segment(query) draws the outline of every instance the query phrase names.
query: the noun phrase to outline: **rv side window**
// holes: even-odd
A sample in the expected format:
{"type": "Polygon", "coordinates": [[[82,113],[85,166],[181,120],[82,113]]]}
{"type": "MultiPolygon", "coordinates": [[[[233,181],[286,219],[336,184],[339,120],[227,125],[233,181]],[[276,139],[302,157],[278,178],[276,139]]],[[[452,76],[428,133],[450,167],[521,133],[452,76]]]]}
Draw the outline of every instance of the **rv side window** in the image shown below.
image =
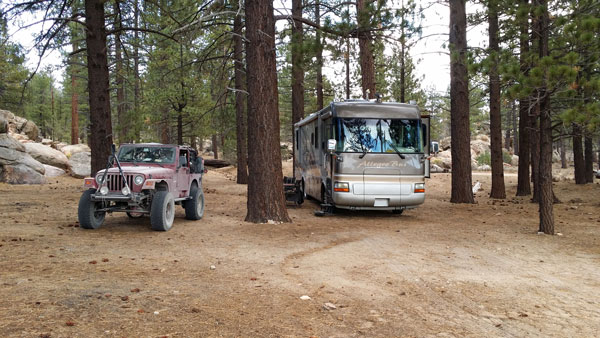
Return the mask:
{"type": "Polygon", "coordinates": [[[314,133],[311,133],[311,145],[314,145],[314,133]]]}
{"type": "Polygon", "coordinates": [[[297,151],[299,148],[299,130],[297,129],[295,133],[296,149],[297,151]]]}
{"type": "Polygon", "coordinates": [[[314,142],[315,148],[318,148],[319,141],[318,141],[319,139],[318,134],[319,136],[318,131],[318,127],[315,127],[315,134],[314,132],[315,137],[314,142]]]}

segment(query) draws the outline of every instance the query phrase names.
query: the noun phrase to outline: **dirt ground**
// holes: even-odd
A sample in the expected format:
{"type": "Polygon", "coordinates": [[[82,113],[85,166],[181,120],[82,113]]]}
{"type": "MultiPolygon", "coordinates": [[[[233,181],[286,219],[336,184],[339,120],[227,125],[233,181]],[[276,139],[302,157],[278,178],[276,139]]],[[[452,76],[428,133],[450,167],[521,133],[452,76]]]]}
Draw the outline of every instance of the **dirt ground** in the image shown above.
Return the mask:
{"type": "Polygon", "coordinates": [[[111,214],[99,230],[83,230],[77,226],[77,203],[82,190],[80,179],[58,178],[43,186],[13,186],[0,183],[0,334],[4,337],[400,337],[594,337],[600,330],[600,184],[577,186],[572,182],[555,183],[555,193],[563,202],[555,206],[557,236],[537,235],[537,207],[525,198],[514,198],[517,178],[513,173],[506,176],[508,200],[492,201],[487,197],[490,186],[489,173],[474,173],[485,189],[477,194],[475,205],[449,204],[450,174],[435,174],[427,183],[427,203],[400,216],[385,212],[344,212],[332,217],[313,217],[317,205],[309,200],[299,208],[289,207],[292,224],[245,224],[246,203],[245,186],[235,185],[233,168],[211,170],[205,177],[206,214],[201,221],[186,221],[180,207],[173,228],[165,233],[151,231],[148,218],[130,220],[123,214],[111,214]],[[324,309],[324,303],[332,303],[336,309],[324,309]]]}

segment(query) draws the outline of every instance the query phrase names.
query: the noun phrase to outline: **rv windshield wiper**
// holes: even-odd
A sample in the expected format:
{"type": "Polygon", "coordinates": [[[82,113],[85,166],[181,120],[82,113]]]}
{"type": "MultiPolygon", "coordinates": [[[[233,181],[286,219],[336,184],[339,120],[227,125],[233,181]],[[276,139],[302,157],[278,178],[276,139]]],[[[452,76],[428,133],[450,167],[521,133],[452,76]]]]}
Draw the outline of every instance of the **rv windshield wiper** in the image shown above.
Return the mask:
{"type": "Polygon", "coordinates": [[[362,154],[360,155],[359,156],[360,159],[364,158],[368,152],[367,150],[364,150],[362,154]]]}
{"type": "Polygon", "coordinates": [[[407,157],[401,153],[400,152],[392,143],[388,143],[388,144],[395,152],[401,159],[405,159],[407,157]]]}

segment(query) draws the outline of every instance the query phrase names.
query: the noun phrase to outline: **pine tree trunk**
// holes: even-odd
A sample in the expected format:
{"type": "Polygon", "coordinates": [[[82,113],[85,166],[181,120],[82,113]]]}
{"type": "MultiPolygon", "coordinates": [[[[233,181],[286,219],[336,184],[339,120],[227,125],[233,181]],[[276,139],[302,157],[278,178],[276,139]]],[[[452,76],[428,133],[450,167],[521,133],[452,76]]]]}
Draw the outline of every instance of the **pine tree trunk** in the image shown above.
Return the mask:
{"type": "Polygon", "coordinates": [[[492,58],[489,73],[490,105],[491,162],[492,174],[492,184],[490,198],[504,199],[506,197],[503,168],[502,140],[502,136],[501,123],[502,125],[501,112],[500,79],[497,67],[497,59],[499,51],[499,42],[498,33],[499,27],[496,6],[491,0],[488,4],[489,42],[490,55],[492,58]]]}
{"type": "Polygon", "coordinates": [[[237,144],[237,184],[248,184],[247,159],[247,129],[245,93],[244,78],[245,80],[245,70],[243,56],[243,50],[242,31],[243,25],[241,16],[237,15],[234,20],[234,62],[235,80],[234,78],[236,92],[235,93],[236,124],[237,132],[236,136],[237,144]]]}
{"type": "Polygon", "coordinates": [[[513,145],[513,154],[518,155],[519,155],[519,138],[520,136],[517,129],[517,117],[516,106],[515,101],[511,101],[511,114],[512,126],[513,140],[514,138],[513,145]]]}
{"type": "Polygon", "coordinates": [[[562,135],[560,139],[560,145],[559,143],[560,148],[561,164],[561,168],[565,169],[568,168],[568,164],[567,157],[565,139],[562,135]]]}
{"type": "Polygon", "coordinates": [[[126,136],[129,129],[129,120],[126,116],[125,93],[123,71],[123,60],[122,51],[121,34],[119,30],[121,27],[121,17],[119,5],[119,1],[115,1],[113,6],[115,21],[114,25],[116,30],[115,35],[115,83],[117,94],[117,101],[118,143],[126,143],[126,136]]]}
{"type": "Polygon", "coordinates": [[[350,42],[349,38],[346,38],[346,43],[345,64],[345,73],[346,77],[345,86],[346,100],[350,99],[350,42]]]}
{"type": "MultiPolygon", "coordinates": [[[[292,30],[291,45],[292,53],[291,57],[292,61],[292,115],[291,131],[293,148],[295,150],[294,124],[300,121],[304,115],[304,80],[303,57],[303,29],[301,21],[292,20],[292,30]]],[[[292,17],[302,17],[302,0],[292,0],[292,17]]],[[[296,152],[292,151],[294,158],[296,157],[296,152]]]]}
{"type": "MultiPolygon", "coordinates": [[[[77,76],[77,67],[74,61],[71,66],[71,144],[79,144],[79,128],[78,105],[78,95],[76,78],[77,76]]],[[[72,46],[74,52],[78,49],[77,44],[77,39],[74,28],[71,35],[72,39],[72,46]]],[[[75,57],[72,58],[75,59],[75,57]]]]}
{"type": "Polygon", "coordinates": [[[280,146],[280,127],[278,111],[277,78],[275,47],[275,23],[273,13],[273,2],[265,0],[245,0],[247,74],[248,102],[248,140],[260,140],[260,142],[249,142],[248,157],[249,180],[248,185],[247,212],[246,221],[256,223],[265,223],[270,220],[277,222],[291,222],[286,209],[284,192],[280,146]]]}
{"type": "MultiPolygon", "coordinates": [[[[552,142],[552,119],[550,105],[550,95],[547,91],[545,80],[542,87],[538,89],[539,104],[540,110],[540,133],[539,174],[538,178],[539,182],[539,202],[540,230],[546,234],[554,234],[554,224],[553,207],[554,199],[552,183],[552,157],[553,153],[552,142]]],[[[546,0],[540,0],[539,4],[542,9],[541,17],[538,18],[539,28],[539,42],[538,46],[540,59],[549,55],[548,40],[549,21],[546,0]]]]}
{"type": "Polygon", "coordinates": [[[533,186],[533,190],[532,201],[537,203],[539,200],[539,167],[540,145],[540,136],[538,124],[538,118],[540,109],[539,104],[535,104],[534,109],[534,114],[529,118],[530,124],[529,130],[530,130],[530,155],[531,165],[531,181],[533,186]]]}
{"type": "MultiPolygon", "coordinates": [[[[317,105],[317,109],[319,110],[323,109],[324,105],[323,88],[323,76],[322,72],[323,64],[323,44],[321,34],[321,32],[318,28],[315,32],[316,48],[316,83],[317,105]]],[[[320,22],[320,0],[316,0],[315,5],[315,21],[318,25],[322,24],[320,22]]]]}
{"type": "MultiPolygon", "coordinates": [[[[134,24],[136,29],[134,33],[134,45],[133,49],[134,67],[134,119],[137,123],[138,116],[140,115],[140,105],[139,103],[141,99],[140,81],[139,58],[139,34],[137,30],[139,27],[139,5],[137,0],[135,0],[134,15],[134,24]]],[[[135,129],[135,140],[139,141],[141,137],[140,133],[140,129],[136,124],[135,129]]]]}
{"type": "Polygon", "coordinates": [[[574,164],[574,168],[575,184],[585,184],[587,183],[585,175],[585,166],[584,151],[582,141],[582,127],[574,123],[572,129],[573,156],[574,164]]]}
{"type": "Polygon", "coordinates": [[[218,138],[217,134],[213,134],[212,137],[212,144],[213,158],[215,159],[219,159],[219,154],[218,156],[219,150],[218,138]]]}
{"type": "MultiPolygon", "coordinates": [[[[530,102],[527,98],[521,98],[519,101],[519,157],[518,171],[517,188],[516,196],[527,196],[531,194],[530,177],[530,138],[531,130],[529,130],[530,120],[529,116],[530,102]]],[[[520,21],[520,70],[522,74],[527,75],[529,67],[527,59],[527,55],[529,52],[529,24],[528,17],[526,16],[520,21]]],[[[521,0],[519,7],[527,7],[530,0],[521,0]]]]}
{"type": "Polygon", "coordinates": [[[98,0],[85,0],[87,58],[88,76],[89,104],[90,110],[90,130],[89,145],[91,149],[91,170],[92,176],[99,170],[105,167],[107,159],[111,152],[112,136],[111,116],[109,86],[109,75],[107,55],[106,33],[105,28],[104,1],[98,0]]]}
{"type": "Polygon", "coordinates": [[[591,135],[586,131],[584,134],[584,143],[585,147],[584,154],[584,162],[585,178],[587,183],[593,183],[594,178],[593,167],[594,158],[593,157],[593,143],[591,135]]]}
{"type": "Polygon", "coordinates": [[[466,62],[467,49],[465,0],[450,0],[450,32],[449,36],[450,48],[450,67],[451,81],[450,85],[451,109],[451,132],[452,180],[451,203],[474,203],[472,188],[469,111],[469,100],[468,77],[466,62]]]}
{"type": "Polygon", "coordinates": [[[373,0],[357,0],[358,33],[359,47],[359,55],[362,80],[362,88],[363,98],[371,99],[375,98],[376,89],[375,82],[375,75],[374,60],[372,48],[372,39],[368,22],[370,21],[370,14],[367,8],[367,3],[369,3],[373,0]]]}

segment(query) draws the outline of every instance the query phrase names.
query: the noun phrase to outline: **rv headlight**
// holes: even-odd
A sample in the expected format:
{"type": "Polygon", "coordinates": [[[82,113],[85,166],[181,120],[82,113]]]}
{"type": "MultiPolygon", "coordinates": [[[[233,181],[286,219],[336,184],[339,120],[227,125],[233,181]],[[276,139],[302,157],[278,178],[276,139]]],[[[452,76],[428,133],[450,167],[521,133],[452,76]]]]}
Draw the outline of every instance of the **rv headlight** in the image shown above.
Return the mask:
{"type": "Polygon", "coordinates": [[[109,190],[107,186],[103,186],[100,190],[100,194],[102,195],[106,195],[107,194],[109,190]]]}
{"type": "Polygon", "coordinates": [[[99,173],[96,177],[95,179],[96,179],[97,184],[101,185],[101,184],[105,183],[103,182],[103,178],[104,174],[103,173],[99,173]]]}
{"type": "Polygon", "coordinates": [[[423,183],[415,183],[414,188],[414,193],[424,193],[425,191],[425,184],[423,183]]]}
{"type": "Polygon", "coordinates": [[[141,185],[144,181],[144,176],[140,175],[136,175],[134,179],[134,183],[137,185],[141,185]]]}
{"type": "Polygon", "coordinates": [[[334,185],[334,191],[337,192],[349,192],[349,183],[347,182],[335,182],[334,185]]]}

